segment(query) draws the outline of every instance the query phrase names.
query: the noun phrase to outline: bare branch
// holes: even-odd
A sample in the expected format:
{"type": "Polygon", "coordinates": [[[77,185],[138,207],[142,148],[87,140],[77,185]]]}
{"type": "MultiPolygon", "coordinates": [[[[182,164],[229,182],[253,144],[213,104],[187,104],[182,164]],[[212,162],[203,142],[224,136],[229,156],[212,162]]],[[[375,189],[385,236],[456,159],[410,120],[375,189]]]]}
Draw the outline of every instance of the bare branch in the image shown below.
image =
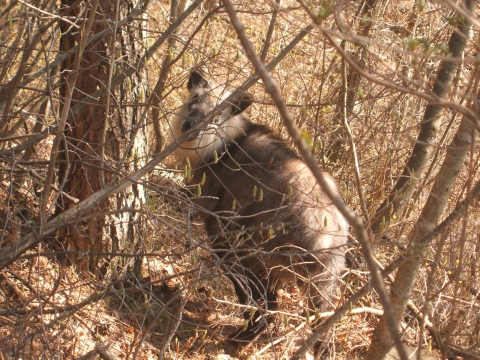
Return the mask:
{"type": "Polygon", "coordinates": [[[393,318],[393,310],[390,303],[386,289],[381,277],[380,271],[375,261],[372,249],[362,219],[358,216],[344,203],[342,199],[331,190],[322,172],[318,167],[317,162],[301,135],[301,132],[295,124],[280,94],[280,92],[274,80],[267,70],[256,55],[252,45],[246,36],[245,29],[238,19],[234,8],[229,0],[224,0],[224,3],[230,16],[232,23],[235,28],[245,50],[249,58],[262,78],[266,90],[270,95],[278,108],[284,124],[306,163],[312,172],[324,191],[330,199],[355,229],[362,247],[362,251],[365,257],[372,276],[373,285],[379,294],[382,305],[384,307],[385,315],[389,320],[390,325],[389,329],[402,360],[409,359],[404,347],[398,329],[397,321],[393,318]]]}

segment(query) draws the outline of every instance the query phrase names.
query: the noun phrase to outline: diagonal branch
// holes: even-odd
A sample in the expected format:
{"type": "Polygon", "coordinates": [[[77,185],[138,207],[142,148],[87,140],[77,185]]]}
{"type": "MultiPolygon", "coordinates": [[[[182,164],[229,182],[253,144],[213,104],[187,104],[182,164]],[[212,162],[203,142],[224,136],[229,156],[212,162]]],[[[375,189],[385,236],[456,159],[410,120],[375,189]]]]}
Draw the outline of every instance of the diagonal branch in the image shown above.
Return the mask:
{"type": "Polygon", "coordinates": [[[245,28],[238,18],[232,4],[229,0],[223,0],[229,14],[232,24],[235,28],[242,44],[248,57],[255,67],[262,79],[266,90],[269,93],[278,109],[284,124],[306,163],[325,193],[355,229],[358,235],[358,239],[362,246],[362,251],[364,255],[372,276],[372,283],[375,289],[379,293],[380,300],[390,324],[389,330],[395,341],[395,344],[402,360],[408,359],[408,356],[404,348],[395,318],[379,268],[375,260],[372,248],[362,219],[354,213],[332,189],[328,185],[327,181],[324,176],[310,150],[301,135],[300,131],[294,122],[281,96],[280,91],[273,78],[256,54],[253,46],[246,35],[245,28]]]}

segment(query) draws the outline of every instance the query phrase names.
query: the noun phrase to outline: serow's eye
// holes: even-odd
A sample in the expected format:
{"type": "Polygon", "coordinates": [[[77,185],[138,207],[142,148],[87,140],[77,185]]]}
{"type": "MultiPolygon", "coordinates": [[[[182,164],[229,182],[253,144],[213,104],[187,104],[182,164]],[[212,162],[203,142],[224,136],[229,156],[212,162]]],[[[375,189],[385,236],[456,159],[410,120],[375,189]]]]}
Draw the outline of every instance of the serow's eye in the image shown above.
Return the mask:
{"type": "Polygon", "coordinates": [[[214,115],[213,119],[213,123],[215,123],[215,124],[219,122],[221,118],[221,115],[219,114],[215,115],[214,115]]]}

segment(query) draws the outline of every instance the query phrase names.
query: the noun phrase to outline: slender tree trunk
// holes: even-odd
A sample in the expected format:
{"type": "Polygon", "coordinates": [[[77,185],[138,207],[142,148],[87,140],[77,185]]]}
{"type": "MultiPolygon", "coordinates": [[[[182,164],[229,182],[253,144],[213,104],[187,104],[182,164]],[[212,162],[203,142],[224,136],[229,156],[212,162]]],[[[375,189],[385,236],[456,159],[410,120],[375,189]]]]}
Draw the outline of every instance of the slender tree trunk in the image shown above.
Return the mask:
{"type": "MultiPolygon", "coordinates": [[[[337,114],[332,120],[339,128],[338,132],[331,141],[326,156],[331,162],[336,163],[345,157],[345,149],[347,134],[343,126],[343,117],[344,109],[346,109],[349,115],[352,113],[359,90],[361,77],[359,73],[352,67],[348,67],[348,72],[346,76],[342,76],[342,86],[339,91],[337,103],[337,114]]],[[[357,12],[361,23],[366,19],[371,19],[373,10],[376,4],[376,0],[368,0],[361,3],[357,12]]],[[[362,44],[356,44],[355,52],[352,51],[352,58],[355,58],[360,68],[365,68],[365,62],[366,46],[362,44]]],[[[359,30],[358,35],[369,39],[372,35],[370,32],[372,21],[367,21],[359,30]]],[[[340,15],[336,15],[336,20],[338,26],[341,31],[348,31],[347,26],[344,22],[344,19],[340,19],[340,15]]],[[[342,68],[346,65],[344,60],[342,60],[342,68]]],[[[343,45],[347,42],[343,41],[343,45]]]]}
{"type": "MultiPolygon", "coordinates": [[[[402,173],[387,199],[383,203],[376,212],[372,225],[372,232],[375,238],[380,238],[386,231],[392,217],[398,217],[403,211],[428,165],[433,153],[440,124],[443,107],[436,101],[427,104],[418,137],[411,155],[402,173]]],[[[445,98],[448,94],[459,63],[445,58],[440,64],[432,92],[440,100],[445,98]]],[[[469,34],[471,26],[471,21],[460,16],[457,25],[452,34],[448,44],[451,56],[451,58],[458,59],[462,56],[469,34]]],[[[473,14],[474,5],[472,0],[465,0],[465,9],[471,14],[473,14]]]]}
{"type": "MultiPolygon", "coordinates": [[[[158,153],[162,151],[166,144],[166,137],[163,125],[160,120],[160,104],[163,98],[162,94],[164,90],[171,65],[173,54],[176,48],[176,39],[177,31],[175,31],[169,39],[168,44],[167,54],[164,59],[160,73],[160,75],[152,95],[152,119],[155,136],[155,146],[154,153],[158,153]]],[[[172,22],[178,18],[179,0],[172,0],[170,12],[170,21],[172,22]]]]}
{"type": "MultiPolygon", "coordinates": [[[[474,135],[474,124],[478,125],[477,120],[468,118],[464,116],[457,132],[452,142],[448,147],[446,157],[437,176],[431,192],[419,218],[409,238],[413,240],[406,253],[408,260],[399,269],[391,288],[390,297],[397,321],[402,319],[407,304],[410,298],[418,271],[422,263],[427,244],[420,241],[435,228],[443,213],[455,181],[469,152],[474,135]]],[[[365,357],[369,359],[379,359],[384,357],[393,346],[393,341],[389,335],[387,320],[382,317],[374,332],[371,345],[365,357]]],[[[467,7],[470,12],[474,13],[473,1],[467,1],[467,7]]]]}

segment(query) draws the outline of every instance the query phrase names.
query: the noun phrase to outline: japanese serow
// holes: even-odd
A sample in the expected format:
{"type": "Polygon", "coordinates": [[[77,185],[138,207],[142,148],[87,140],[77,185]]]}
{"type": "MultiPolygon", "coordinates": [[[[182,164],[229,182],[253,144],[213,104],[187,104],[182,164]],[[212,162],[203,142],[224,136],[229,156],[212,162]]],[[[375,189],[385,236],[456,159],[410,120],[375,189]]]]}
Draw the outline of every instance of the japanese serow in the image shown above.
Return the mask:
{"type": "MultiPolygon", "coordinates": [[[[231,94],[224,87],[207,80],[201,71],[193,71],[188,80],[189,97],[172,122],[172,134],[176,139],[199,123],[200,129],[194,139],[182,144],[176,153],[180,160],[187,164],[187,187],[194,203],[198,205],[207,234],[212,240],[212,248],[224,267],[233,284],[240,303],[260,309],[254,312],[250,309],[245,312],[245,326],[229,337],[237,343],[254,341],[273,319],[266,310],[273,310],[278,306],[277,291],[285,285],[295,286],[303,296],[307,297],[309,306],[321,309],[330,304],[338,283],[338,278],[345,268],[345,248],[347,241],[348,223],[327,197],[308,168],[291,148],[268,127],[252,122],[241,113],[253,103],[252,97],[246,94],[222,111],[214,109],[231,94]]],[[[337,189],[334,180],[326,174],[331,189],[337,189]]]]}

